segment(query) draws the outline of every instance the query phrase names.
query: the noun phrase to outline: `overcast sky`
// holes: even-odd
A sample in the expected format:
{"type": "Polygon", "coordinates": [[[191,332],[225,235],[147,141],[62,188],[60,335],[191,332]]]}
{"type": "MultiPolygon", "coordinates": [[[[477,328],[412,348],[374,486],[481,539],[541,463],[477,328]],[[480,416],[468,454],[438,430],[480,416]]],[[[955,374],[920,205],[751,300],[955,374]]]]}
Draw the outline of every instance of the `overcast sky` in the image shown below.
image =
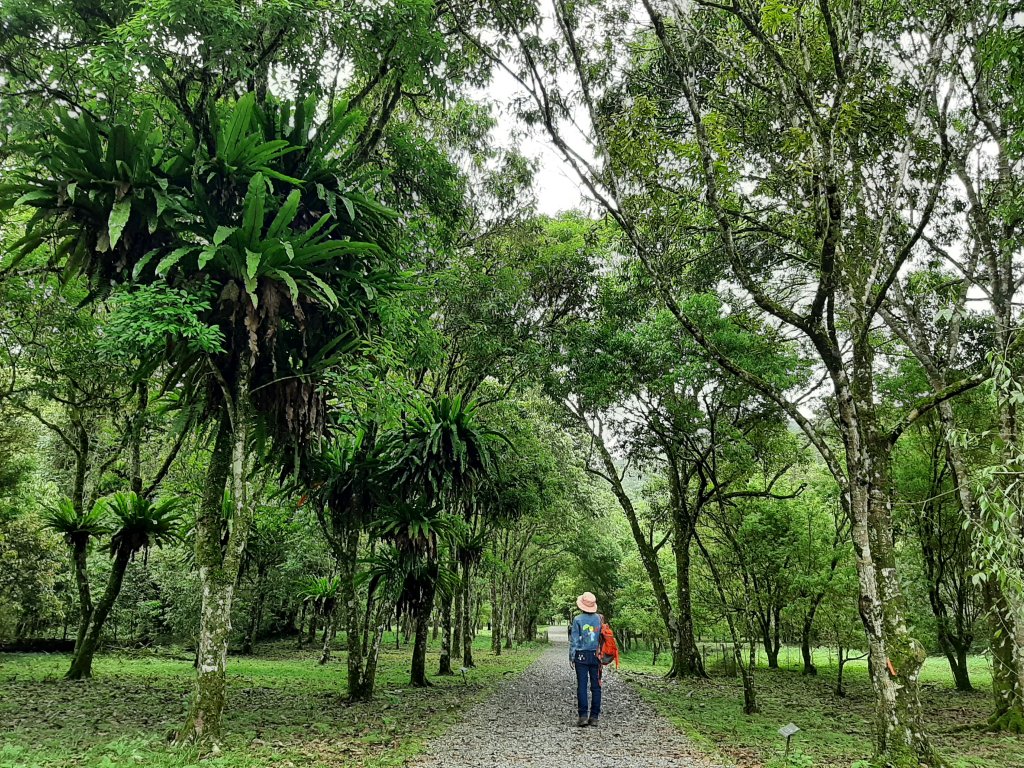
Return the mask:
{"type": "Polygon", "coordinates": [[[517,84],[506,74],[500,70],[495,73],[485,97],[497,105],[498,126],[496,132],[498,141],[505,146],[517,146],[523,154],[539,162],[539,168],[535,178],[535,187],[539,213],[551,215],[574,209],[590,208],[581,190],[581,186],[571,169],[560,158],[547,141],[547,135],[538,130],[525,139],[513,134],[521,134],[516,118],[511,114],[510,103],[517,95],[517,84]]]}

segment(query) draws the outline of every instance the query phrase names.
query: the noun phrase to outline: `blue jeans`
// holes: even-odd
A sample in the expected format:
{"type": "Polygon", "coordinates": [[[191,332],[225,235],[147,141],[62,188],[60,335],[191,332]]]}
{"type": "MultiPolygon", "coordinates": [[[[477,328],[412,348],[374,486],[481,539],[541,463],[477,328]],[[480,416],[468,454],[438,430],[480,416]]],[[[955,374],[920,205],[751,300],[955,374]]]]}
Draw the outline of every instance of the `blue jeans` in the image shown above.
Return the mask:
{"type": "Polygon", "coordinates": [[[596,720],[600,717],[601,704],[600,665],[595,651],[576,651],[572,658],[574,664],[577,680],[578,715],[582,718],[589,717],[596,720]],[[590,691],[590,703],[588,711],[588,682],[590,691]]]}

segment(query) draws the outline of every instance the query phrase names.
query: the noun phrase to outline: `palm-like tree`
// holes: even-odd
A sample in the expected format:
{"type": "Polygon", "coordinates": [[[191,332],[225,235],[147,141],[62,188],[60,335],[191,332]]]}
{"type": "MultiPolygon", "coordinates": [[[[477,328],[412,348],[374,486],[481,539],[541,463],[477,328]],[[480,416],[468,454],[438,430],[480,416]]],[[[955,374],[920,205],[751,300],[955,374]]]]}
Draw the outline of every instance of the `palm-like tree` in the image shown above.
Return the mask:
{"type": "Polygon", "coordinates": [[[322,653],[318,664],[325,665],[330,659],[330,644],[332,639],[336,609],[340,594],[340,579],[336,576],[331,577],[319,577],[311,579],[302,589],[301,594],[303,601],[310,604],[317,615],[321,617],[323,625],[322,653]]]}
{"type": "MultiPolygon", "coordinates": [[[[358,117],[343,104],[317,125],[315,100],[289,105],[247,94],[232,105],[213,106],[211,139],[197,144],[174,142],[189,131],[161,133],[144,114],[135,123],[104,123],[86,114],[66,121],[50,144],[38,147],[40,170],[0,189],[0,205],[18,203],[36,208],[20,248],[23,254],[55,241],[54,259],[69,276],[84,276],[99,295],[113,286],[168,286],[195,299],[195,323],[166,328],[142,318],[154,343],[139,351],[146,373],[164,363],[188,403],[202,404],[215,428],[206,494],[196,523],[196,559],[204,586],[196,692],[181,739],[209,741],[218,738],[226,684],[224,665],[233,592],[252,518],[246,492],[250,445],[255,439],[277,447],[309,443],[324,427],[327,398],[321,375],[357,343],[373,315],[379,297],[403,286],[390,254],[394,215],[371,199],[372,177],[358,169],[362,158],[350,134],[358,117]],[[227,539],[221,539],[220,498],[229,479],[232,504],[227,539]]],[[[165,115],[164,119],[187,129],[188,115],[165,115]]]]}
{"type": "Polygon", "coordinates": [[[493,446],[496,441],[505,439],[500,433],[484,426],[479,419],[477,403],[458,397],[444,396],[418,407],[402,428],[391,433],[382,441],[384,453],[391,457],[390,471],[406,502],[393,506],[390,518],[383,521],[379,531],[409,560],[401,601],[415,617],[416,635],[411,671],[411,683],[417,686],[427,686],[425,666],[429,617],[442,571],[438,555],[440,541],[451,538],[456,529],[456,519],[446,514],[446,509],[460,503],[470,505],[475,503],[477,490],[486,478],[494,474],[493,446]]]}
{"type": "Polygon", "coordinates": [[[84,642],[93,612],[93,608],[87,564],[89,546],[92,541],[106,535],[109,530],[106,505],[100,500],[89,510],[79,509],[70,498],[62,498],[44,514],[43,523],[50,529],[62,535],[70,550],[79,598],[79,624],[76,637],[75,650],[76,655],[84,642]]]}
{"type": "Polygon", "coordinates": [[[66,675],[68,679],[91,678],[93,658],[105,623],[121,590],[128,565],[137,553],[178,540],[181,517],[180,505],[176,499],[149,500],[133,492],[121,492],[106,500],[100,500],[87,515],[75,515],[70,503],[63,503],[49,513],[46,524],[64,534],[76,556],[76,576],[88,583],[88,575],[84,564],[78,566],[77,553],[86,551],[89,541],[110,532],[109,550],[112,560],[111,570],[103,593],[95,606],[89,605],[88,616],[80,630],[70,669],[66,675]]]}
{"type": "Polygon", "coordinates": [[[348,692],[351,700],[367,700],[372,697],[380,638],[375,633],[371,638],[371,624],[377,615],[375,584],[368,590],[365,612],[360,607],[360,572],[359,551],[362,534],[377,509],[380,492],[380,461],[375,447],[376,425],[370,423],[351,434],[338,434],[321,452],[310,457],[303,464],[305,486],[314,488],[311,494],[319,522],[340,569],[340,598],[343,606],[342,619],[347,639],[348,692]]]}

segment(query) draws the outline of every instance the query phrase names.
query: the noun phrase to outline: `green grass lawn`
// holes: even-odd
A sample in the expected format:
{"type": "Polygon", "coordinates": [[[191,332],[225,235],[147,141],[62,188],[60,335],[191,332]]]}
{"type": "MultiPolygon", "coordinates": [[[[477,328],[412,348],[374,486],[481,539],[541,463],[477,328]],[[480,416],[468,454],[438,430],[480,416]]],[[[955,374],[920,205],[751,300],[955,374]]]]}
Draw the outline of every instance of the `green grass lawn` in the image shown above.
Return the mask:
{"type": "MultiPolygon", "coordinates": [[[[631,652],[625,655],[625,673],[661,712],[708,751],[745,768],[775,766],[847,768],[857,761],[871,757],[873,700],[865,662],[851,662],[845,668],[846,698],[835,695],[837,664],[827,651],[819,650],[814,658],[820,673],[815,679],[801,676],[799,649],[782,650],[779,669],[757,668],[755,682],[761,714],[747,717],[742,712],[742,691],[740,679],[713,675],[710,680],[674,682],[662,679],[670,661],[663,655],[657,667],[652,667],[650,652],[631,652]],[[785,743],[776,731],[791,721],[803,729],[792,739],[797,758],[786,764],[780,760],[785,743]]],[[[922,671],[922,699],[932,740],[956,768],[1024,768],[1024,738],[984,732],[978,727],[989,714],[991,678],[986,659],[973,657],[969,666],[975,693],[956,692],[947,662],[942,657],[931,657],[922,671]]]]}
{"type": "MultiPolygon", "coordinates": [[[[443,731],[465,707],[485,696],[504,676],[521,672],[537,655],[543,646],[529,645],[495,658],[489,650],[490,637],[477,637],[476,668],[456,678],[433,678],[432,689],[415,689],[408,686],[409,645],[396,652],[393,639],[384,645],[378,678],[378,696],[372,704],[349,705],[345,697],[345,654],[337,652],[328,666],[318,666],[319,649],[296,651],[290,643],[265,645],[255,657],[232,656],[229,660],[229,691],[221,753],[200,756],[195,749],[172,747],[167,739],[184,720],[193,676],[190,659],[160,653],[102,655],[96,658],[93,681],[77,683],[61,680],[70,658],[57,654],[0,654],[0,767],[5,768],[121,768],[126,766],[232,768],[347,766],[380,767],[402,765],[428,738],[443,731]]],[[[427,668],[436,670],[438,651],[432,646],[427,668]]]]}

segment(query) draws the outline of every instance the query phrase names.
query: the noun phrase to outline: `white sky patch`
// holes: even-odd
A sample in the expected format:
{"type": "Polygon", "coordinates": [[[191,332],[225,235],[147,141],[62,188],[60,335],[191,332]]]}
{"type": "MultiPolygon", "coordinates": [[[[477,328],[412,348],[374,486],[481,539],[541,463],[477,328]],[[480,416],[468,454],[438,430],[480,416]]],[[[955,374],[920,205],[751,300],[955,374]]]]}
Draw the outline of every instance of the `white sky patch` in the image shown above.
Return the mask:
{"type": "Polygon", "coordinates": [[[514,110],[513,101],[523,98],[523,91],[511,76],[499,69],[495,72],[490,84],[482,95],[497,106],[495,136],[499,144],[517,148],[524,155],[538,162],[538,169],[533,180],[539,213],[552,216],[571,210],[589,210],[594,207],[590,205],[585,189],[575,174],[552,147],[542,128],[531,130],[523,125],[514,110]]]}

